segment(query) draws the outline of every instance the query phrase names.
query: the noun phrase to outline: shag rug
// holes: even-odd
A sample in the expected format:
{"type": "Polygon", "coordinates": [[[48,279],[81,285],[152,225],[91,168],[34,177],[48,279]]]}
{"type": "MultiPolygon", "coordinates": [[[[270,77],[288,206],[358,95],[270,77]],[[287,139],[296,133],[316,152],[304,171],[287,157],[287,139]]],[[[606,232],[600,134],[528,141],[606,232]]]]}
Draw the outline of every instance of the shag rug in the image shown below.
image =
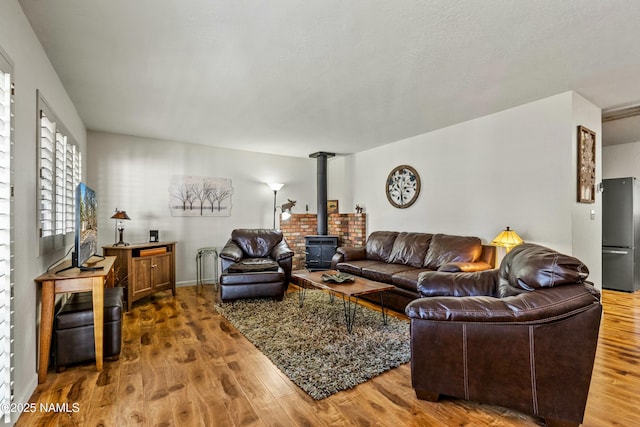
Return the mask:
{"type": "Polygon", "coordinates": [[[331,304],[328,294],[317,290],[307,290],[303,307],[299,307],[298,293],[287,293],[283,301],[267,299],[249,299],[215,305],[215,309],[231,323],[288,377],[314,399],[323,399],[339,391],[351,388],[410,360],[409,322],[388,316],[388,325],[383,324],[381,313],[359,305],[356,314],[352,334],[347,333],[342,297],[336,296],[331,304]]]}

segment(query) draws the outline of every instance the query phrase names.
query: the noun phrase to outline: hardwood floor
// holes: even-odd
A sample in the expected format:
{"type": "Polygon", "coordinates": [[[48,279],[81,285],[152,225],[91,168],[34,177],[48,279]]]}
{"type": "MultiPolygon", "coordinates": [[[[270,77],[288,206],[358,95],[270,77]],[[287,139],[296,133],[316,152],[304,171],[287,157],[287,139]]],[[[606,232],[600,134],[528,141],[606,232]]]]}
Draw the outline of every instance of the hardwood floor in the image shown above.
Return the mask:
{"type": "MultiPolygon", "coordinates": [[[[506,409],[450,399],[434,403],[417,400],[411,386],[409,364],[402,365],[350,390],[338,393],[322,401],[314,401],[274,367],[271,362],[219,315],[213,309],[214,298],[212,286],[206,286],[199,296],[195,286],[178,288],[175,298],[167,291],[137,302],[123,319],[123,349],[119,361],[106,361],[103,372],[96,372],[93,364],[74,367],[60,374],[50,372],[46,383],[39,385],[30,400],[37,405],[34,413],[23,413],[16,425],[21,426],[331,426],[337,425],[378,426],[541,426],[541,420],[506,409]],[[68,403],[68,412],[42,411],[39,404],[68,403]]],[[[604,290],[603,294],[604,312],[596,360],[585,417],[584,426],[640,425],[637,403],[640,390],[640,293],[630,294],[604,290]]]]}

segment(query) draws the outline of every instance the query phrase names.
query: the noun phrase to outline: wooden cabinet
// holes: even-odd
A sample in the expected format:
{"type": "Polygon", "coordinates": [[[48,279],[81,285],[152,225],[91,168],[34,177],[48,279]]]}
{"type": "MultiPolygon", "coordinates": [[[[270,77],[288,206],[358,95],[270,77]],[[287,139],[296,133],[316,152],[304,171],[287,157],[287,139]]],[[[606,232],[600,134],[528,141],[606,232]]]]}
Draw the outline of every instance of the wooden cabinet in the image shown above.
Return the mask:
{"type": "Polygon", "coordinates": [[[103,246],[104,256],[117,256],[114,268],[116,283],[127,288],[126,294],[127,298],[126,305],[127,311],[133,302],[156,292],[170,289],[175,297],[175,242],[153,242],[155,243],[133,244],[126,246],[103,246]]]}

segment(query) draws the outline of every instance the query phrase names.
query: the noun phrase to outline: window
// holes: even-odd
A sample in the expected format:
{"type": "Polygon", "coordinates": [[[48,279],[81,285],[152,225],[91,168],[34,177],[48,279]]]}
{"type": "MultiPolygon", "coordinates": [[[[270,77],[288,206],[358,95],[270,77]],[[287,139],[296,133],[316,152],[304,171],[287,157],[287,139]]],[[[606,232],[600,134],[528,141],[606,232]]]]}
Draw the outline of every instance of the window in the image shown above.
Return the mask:
{"type": "Polygon", "coordinates": [[[75,222],[75,190],[80,181],[81,173],[81,153],[69,133],[55,115],[43,97],[38,92],[38,103],[39,125],[38,133],[39,151],[39,193],[38,197],[39,209],[40,255],[64,247],[66,235],[74,232],[75,222]]]}
{"type": "Polygon", "coordinates": [[[65,173],[65,226],[64,233],[73,233],[75,228],[75,190],[80,181],[80,173],[81,157],[76,145],[71,144],[67,144],[65,159],[67,159],[65,173]]]}
{"type": "Polygon", "coordinates": [[[2,50],[0,48],[0,401],[1,415],[5,423],[11,422],[10,404],[13,400],[12,372],[13,368],[13,223],[12,167],[11,163],[13,139],[13,100],[12,65],[2,50]]]}

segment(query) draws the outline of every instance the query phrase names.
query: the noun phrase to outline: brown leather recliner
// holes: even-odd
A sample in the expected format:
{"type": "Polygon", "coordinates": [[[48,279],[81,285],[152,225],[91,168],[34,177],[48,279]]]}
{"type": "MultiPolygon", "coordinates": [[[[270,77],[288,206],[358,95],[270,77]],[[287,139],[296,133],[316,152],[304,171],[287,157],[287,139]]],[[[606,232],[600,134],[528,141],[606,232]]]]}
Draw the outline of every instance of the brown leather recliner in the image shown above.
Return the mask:
{"type": "Polygon", "coordinates": [[[221,260],[222,270],[220,278],[220,300],[226,301],[244,298],[272,297],[281,301],[289,284],[291,273],[293,252],[288,246],[280,230],[266,229],[236,229],[219,255],[221,260]]]}
{"type": "Polygon", "coordinates": [[[577,259],[535,244],[522,244],[506,255],[499,269],[472,273],[454,273],[428,272],[421,279],[429,282],[429,287],[420,288],[428,297],[418,299],[407,305],[406,312],[411,321],[411,363],[412,383],[418,398],[435,401],[440,394],[483,403],[502,406],[543,417],[549,425],[577,425],[582,422],[591,379],[602,311],[599,292],[586,280],[589,270],[577,259]]]}

